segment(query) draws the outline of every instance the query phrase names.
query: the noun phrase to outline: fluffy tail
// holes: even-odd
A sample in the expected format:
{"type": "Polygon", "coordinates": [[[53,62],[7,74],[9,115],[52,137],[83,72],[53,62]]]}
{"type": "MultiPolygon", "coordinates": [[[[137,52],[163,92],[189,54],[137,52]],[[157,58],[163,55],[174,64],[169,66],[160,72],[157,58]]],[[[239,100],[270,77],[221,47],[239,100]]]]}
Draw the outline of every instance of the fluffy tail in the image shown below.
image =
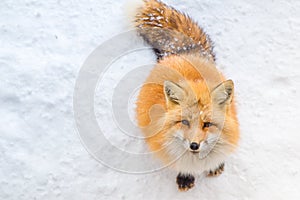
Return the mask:
{"type": "Polygon", "coordinates": [[[194,51],[210,59],[215,60],[212,43],[210,39],[200,27],[188,16],[157,0],[142,0],[145,2],[139,5],[135,12],[134,20],[134,24],[138,31],[138,32],[148,44],[152,46],[159,60],[160,59],[171,54],[179,54],[194,51]]]}

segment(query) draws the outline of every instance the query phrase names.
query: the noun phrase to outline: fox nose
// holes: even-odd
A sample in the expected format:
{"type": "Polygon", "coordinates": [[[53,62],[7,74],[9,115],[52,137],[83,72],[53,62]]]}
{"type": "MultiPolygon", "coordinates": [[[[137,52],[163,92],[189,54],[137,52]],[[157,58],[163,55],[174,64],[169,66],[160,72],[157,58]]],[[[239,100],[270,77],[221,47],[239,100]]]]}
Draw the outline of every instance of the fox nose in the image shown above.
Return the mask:
{"type": "Polygon", "coordinates": [[[194,150],[194,151],[199,149],[199,144],[195,142],[192,142],[190,145],[190,149],[193,150],[194,150]]]}

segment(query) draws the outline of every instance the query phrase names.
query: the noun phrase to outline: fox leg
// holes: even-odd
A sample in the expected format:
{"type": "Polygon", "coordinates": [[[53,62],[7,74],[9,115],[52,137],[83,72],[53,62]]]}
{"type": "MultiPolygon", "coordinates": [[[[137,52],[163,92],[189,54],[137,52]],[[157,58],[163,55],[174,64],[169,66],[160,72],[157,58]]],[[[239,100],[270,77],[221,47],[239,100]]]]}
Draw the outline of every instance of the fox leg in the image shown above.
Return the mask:
{"type": "Polygon", "coordinates": [[[207,176],[210,177],[215,177],[221,175],[224,170],[224,168],[225,164],[223,163],[219,165],[220,166],[213,170],[210,170],[207,176]]]}
{"type": "Polygon", "coordinates": [[[177,177],[176,182],[178,186],[178,189],[181,191],[186,191],[193,187],[194,186],[194,182],[195,180],[194,176],[189,174],[185,174],[179,173],[177,177]]]}

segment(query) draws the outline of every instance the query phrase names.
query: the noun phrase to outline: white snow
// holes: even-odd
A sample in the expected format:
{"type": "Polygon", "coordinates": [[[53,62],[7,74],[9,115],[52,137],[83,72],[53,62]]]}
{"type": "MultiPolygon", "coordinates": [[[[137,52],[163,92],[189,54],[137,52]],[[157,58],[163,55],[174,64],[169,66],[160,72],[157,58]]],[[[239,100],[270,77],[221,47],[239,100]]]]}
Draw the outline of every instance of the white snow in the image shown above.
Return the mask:
{"type": "MultiPolygon", "coordinates": [[[[175,181],[176,173],[165,169],[154,173],[142,174],[127,174],[110,169],[98,162],[85,150],[76,131],[73,114],[73,94],[76,78],[81,67],[85,60],[95,48],[112,37],[121,33],[129,27],[123,11],[125,1],[117,0],[84,0],[72,1],[50,0],[45,1],[31,0],[2,0],[0,4],[0,157],[0,199],[101,199],[105,200],[122,199],[203,199],[300,199],[299,182],[300,184],[300,92],[300,1],[284,0],[254,0],[250,1],[198,0],[165,0],[167,4],[186,12],[204,28],[214,41],[218,67],[229,78],[234,80],[241,128],[241,138],[239,150],[226,161],[224,174],[217,178],[197,177],[196,186],[191,190],[185,193],[178,192],[175,181]]],[[[120,132],[111,119],[111,97],[113,88],[118,82],[132,67],[155,62],[155,57],[149,49],[125,56],[115,63],[96,90],[95,101],[97,121],[103,125],[105,135],[113,144],[129,151],[142,150],[146,145],[141,141],[136,141],[120,132]],[[108,118],[101,121],[103,116],[108,118]]],[[[148,74],[146,69],[144,74],[136,77],[137,87],[148,74]]],[[[134,119],[132,109],[128,114],[134,119]]]]}

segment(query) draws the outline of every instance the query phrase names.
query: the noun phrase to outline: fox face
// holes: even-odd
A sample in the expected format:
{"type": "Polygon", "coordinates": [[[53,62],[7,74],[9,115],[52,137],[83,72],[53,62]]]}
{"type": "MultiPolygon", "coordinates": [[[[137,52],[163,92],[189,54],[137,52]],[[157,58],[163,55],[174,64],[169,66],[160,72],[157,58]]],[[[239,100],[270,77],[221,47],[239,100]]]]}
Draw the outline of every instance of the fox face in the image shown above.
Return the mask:
{"type": "Polygon", "coordinates": [[[195,174],[218,167],[236,147],[239,137],[239,128],[235,110],[234,97],[234,85],[231,80],[227,80],[217,71],[213,63],[203,59],[198,58],[193,55],[186,55],[184,56],[171,56],[166,59],[162,60],[156,65],[143,86],[138,97],[137,106],[137,117],[139,125],[146,137],[145,138],[150,150],[162,160],[164,164],[170,165],[176,170],[182,172],[195,174]]]}
{"type": "Polygon", "coordinates": [[[197,158],[201,160],[209,156],[211,152],[223,151],[223,147],[230,143],[227,139],[223,132],[224,129],[230,129],[230,119],[226,119],[228,107],[231,104],[234,90],[234,86],[232,80],[225,81],[210,91],[203,80],[176,83],[169,81],[164,81],[164,94],[166,99],[167,109],[165,114],[166,118],[165,125],[167,130],[166,135],[166,142],[164,145],[170,155],[180,157],[182,153],[188,154],[188,156],[197,158]]]}

